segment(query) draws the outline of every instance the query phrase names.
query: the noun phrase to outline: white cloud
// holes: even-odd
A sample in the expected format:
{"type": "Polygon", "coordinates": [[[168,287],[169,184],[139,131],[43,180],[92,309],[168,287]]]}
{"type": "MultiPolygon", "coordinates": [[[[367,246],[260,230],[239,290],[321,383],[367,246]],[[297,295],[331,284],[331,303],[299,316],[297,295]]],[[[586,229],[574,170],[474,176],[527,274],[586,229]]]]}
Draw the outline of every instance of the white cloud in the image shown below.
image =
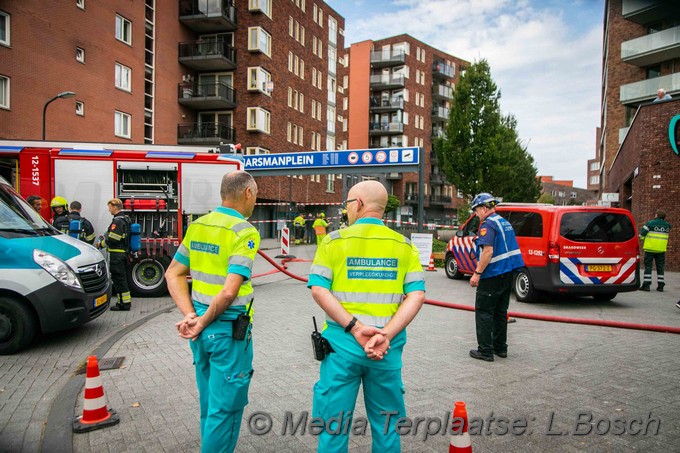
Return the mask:
{"type": "MultiPolygon", "coordinates": [[[[585,187],[587,159],[595,157],[595,129],[599,124],[602,31],[602,1],[585,5],[600,13],[584,28],[582,15],[576,20],[578,6],[560,3],[560,7],[544,7],[542,3],[533,4],[528,1],[494,0],[396,0],[391,2],[371,2],[362,19],[346,21],[348,43],[406,33],[436,48],[469,61],[485,58],[489,61],[493,77],[502,92],[501,107],[505,113],[512,113],[517,118],[519,134],[536,160],[539,173],[553,176],[557,179],[572,179],[578,187],[585,187]]],[[[355,1],[356,8],[366,8],[369,3],[355,1]]]]}

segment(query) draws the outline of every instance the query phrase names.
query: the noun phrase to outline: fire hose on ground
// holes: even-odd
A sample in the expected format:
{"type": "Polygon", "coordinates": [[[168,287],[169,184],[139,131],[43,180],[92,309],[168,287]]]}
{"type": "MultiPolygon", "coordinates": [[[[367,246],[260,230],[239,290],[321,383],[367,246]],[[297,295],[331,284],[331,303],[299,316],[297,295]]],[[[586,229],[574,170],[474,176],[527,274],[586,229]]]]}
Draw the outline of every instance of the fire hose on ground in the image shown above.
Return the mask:
{"type": "MultiPolygon", "coordinates": [[[[619,321],[565,317],[549,315],[515,312],[507,312],[511,317],[542,321],[587,325],[605,327],[658,332],[667,333],[680,334],[680,327],[666,326],[647,324],[642,324],[619,321]]],[[[306,283],[308,279],[297,275],[291,272],[287,269],[286,263],[294,260],[290,259],[282,259],[282,265],[280,265],[261,250],[258,250],[258,254],[271,264],[279,271],[290,277],[306,283]]],[[[475,308],[471,306],[447,302],[426,299],[425,304],[453,309],[475,312],[475,308]]],[[[259,276],[268,275],[269,273],[259,275],[259,276]]]]}

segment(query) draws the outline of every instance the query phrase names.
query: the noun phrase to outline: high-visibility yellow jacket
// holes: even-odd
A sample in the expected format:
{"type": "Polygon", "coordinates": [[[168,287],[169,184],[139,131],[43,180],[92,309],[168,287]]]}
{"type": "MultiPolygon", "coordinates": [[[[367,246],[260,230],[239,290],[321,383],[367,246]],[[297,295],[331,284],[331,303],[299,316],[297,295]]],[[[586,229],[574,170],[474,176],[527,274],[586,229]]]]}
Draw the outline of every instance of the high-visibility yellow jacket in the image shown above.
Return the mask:
{"type": "Polygon", "coordinates": [[[244,279],[236,298],[230,306],[219,318],[226,320],[233,320],[241,313],[246,312],[246,306],[253,301],[253,290],[251,282],[251,271],[260,242],[260,237],[257,229],[247,222],[241,214],[232,209],[220,206],[214,211],[194,221],[189,227],[182,243],[175,254],[174,259],[190,268],[192,279],[192,298],[195,304],[209,305],[214,297],[223,287],[229,272],[241,275],[244,279]]]}
{"type": "Polygon", "coordinates": [[[640,232],[640,238],[644,238],[643,250],[648,252],[661,253],[666,252],[667,248],[671,224],[662,219],[656,218],[645,224],[640,232]]]}

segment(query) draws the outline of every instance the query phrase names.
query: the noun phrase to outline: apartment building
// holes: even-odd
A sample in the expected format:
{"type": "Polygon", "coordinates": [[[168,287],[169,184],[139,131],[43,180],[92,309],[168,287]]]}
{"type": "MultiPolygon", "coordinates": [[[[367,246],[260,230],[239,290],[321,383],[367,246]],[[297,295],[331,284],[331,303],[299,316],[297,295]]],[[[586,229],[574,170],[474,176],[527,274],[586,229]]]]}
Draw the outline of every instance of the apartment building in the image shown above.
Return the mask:
{"type": "MultiPolygon", "coordinates": [[[[247,154],[334,150],[346,142],[342,125],[344,119],[336,114],[336,105],[342,105],[346,96],[337,92],[337,80],[346,77],[346,66],[338,63],[338,49],[344,49],[344,19],[321,0],[230,0],[126,1],[62,0],[51,2],[28,0],[17,2],[0,2],[0,139],[41,140],[58,141],[195,146],[212,149],[222,143],[240,143],[247,154]],[[62,92],[75,92],[74,98],[55,99],[45,111],[43,132],[43,110],[47,101],[62,92]]],[[[265,220],[288,216],[301,205],[341,202],[342,181],[338,175],[258,178],[260,202],[292,202],[294,207],[263,207],[254,215],[265,220]]]]}
{"type": "Polygon", "coordinates": [[[640,105],[646,104],[654,99],[658,89],[662,88],[673,97],[680,96],[680,2],[657,0],[605,0],[602,75],[601,132],[598,146],[600,165],[600,192],[612,192],[608,178],[608,172],[616,155],[628,132],[629,127],[640,105]]]}
{"type": "MultiPolygon", "coordinates": [[[[457,219],[457,209],[463,200],[452,185],[448,184],[439,168],[433,149],[433,140],[443,135],[456,85],[462,71],[469,66],[468,62],[434,48],[406,34],[378,40],[370,40],[352,44],[349,49],[349,100],[348,149],[418,146],[425,149],[425,221],[452,225],[457,219]]],[[[418,173],[389,173],[378,176],[387,184],[389,192],[401,200],[402,206],[399,216],[404,220],[413,220],[417,216],[418,190],[418,173]]]]}

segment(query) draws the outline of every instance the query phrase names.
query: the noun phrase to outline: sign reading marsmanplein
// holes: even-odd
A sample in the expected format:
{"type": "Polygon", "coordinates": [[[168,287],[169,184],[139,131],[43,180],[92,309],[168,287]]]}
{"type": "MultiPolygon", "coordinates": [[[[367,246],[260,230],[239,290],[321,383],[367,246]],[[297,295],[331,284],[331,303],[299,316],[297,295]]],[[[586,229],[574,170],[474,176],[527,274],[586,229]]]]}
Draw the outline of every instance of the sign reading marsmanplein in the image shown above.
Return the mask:
{"type": "Polygon", "coordinates": [[[244,170],[251,172],[256,172],[256,176],[284,174],[294,169],[296,174],[335,173],[365,173],[369,171],[386,172],[403,171],[417,171],[420,160],[419,148],[415,147],[408,148],[391,148],[356,150],[307,152],[301,153],[288,153],[244,156],[244,170]]]}

